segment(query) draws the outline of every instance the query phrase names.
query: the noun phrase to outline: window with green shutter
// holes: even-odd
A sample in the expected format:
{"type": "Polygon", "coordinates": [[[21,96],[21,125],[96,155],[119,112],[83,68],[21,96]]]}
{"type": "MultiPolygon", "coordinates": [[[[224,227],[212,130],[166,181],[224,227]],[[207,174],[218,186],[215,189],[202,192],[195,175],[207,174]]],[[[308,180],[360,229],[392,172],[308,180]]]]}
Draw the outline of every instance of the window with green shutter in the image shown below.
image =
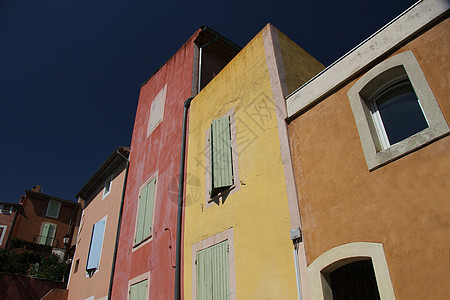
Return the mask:
{"type": "Polygon", "coordinates": [[[210,151],[211,185],[210,196],[213,197],[230,187],[234,184],[233,171],[232,150],[230,126],[230,118],[229,116],[213,120],[211,125],[209,142],[210,146],[210,151]]]}
{"type": "Polygon", "coordinates": [[[129,300],[140,300],[147,299],[148,282],[148,278],[144,280],[131,285],[130,287],[129,294],[129,300]]]}
{"type": "Polygon", "coordinates": [[[197,300],[225,300],[229,299],[229,273],[228,250],[228,240],[224,241],[207,248],[198,251],[196,257],[196,269],[197,267],[196,278],[197,282],[196,287],[197,300]]]}
{"type": "Polygon", "coordinates": [[[134,244],[135,246],[148,238],[152,235],[153,217],[154,201],[155,197],[156,181],[156,176],[147,184],[142,188],[139,194],[139,201],[137,217],[136,230],[134,244]]]}
{"type": "Polygon", "coordinates": [[[41,232],[39,236],[39,244],[52,246],[56,230],[56,225],[55,225],[48,223],[43,223],[41,228],[41,232]]]}

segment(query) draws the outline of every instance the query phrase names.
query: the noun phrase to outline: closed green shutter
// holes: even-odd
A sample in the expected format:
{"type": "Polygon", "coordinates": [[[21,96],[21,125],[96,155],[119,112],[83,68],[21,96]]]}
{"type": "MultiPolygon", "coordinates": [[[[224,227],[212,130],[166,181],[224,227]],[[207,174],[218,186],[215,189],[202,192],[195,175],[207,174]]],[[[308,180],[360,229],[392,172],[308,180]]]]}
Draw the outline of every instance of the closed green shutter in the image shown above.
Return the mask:
{"type": "Polygon", "coordinates": [[[43,224],[41,232],[39,239],[39,244],[46,245],[48,233],[49,232],[50,224],[43,224]]]}
{"type": "Polygon", "coordinates": [[[224,117],[224,118],[213,120],[211,125],[210,142],[211,170],[211,189],[210,193],[211,197],[216,195],[225,189],[233,185],[234,181],[233,175],[231,139],[230,126],[230,117],[224,117]]]}
{"type": "Polygon", "coordinates": [[[229,278],[228,255],[228,241],[224,241],[222,242],[197,252],[197,300],[225,300],[229,299],[229,278]]]}
{"type": "Polygon", "coordinates": [[[156,177],[152,181],[142,188],[139,195],[139,204],[137,220],[135,242],[133,243],[137,244],[152,235],[153,210],[154,204],[155,193],[156,181],[156,177]]]}
{"type": "Polygon", "coordinates": [[[61,203],[57,201],[53,200],[49,200],[48,205],[47,212],[46,216],[57,218],[59,215],[59,214],[61,203]]]}
{"type": "Polygon", "coordinates": [[[148,280],[147,279],[140,282],[134,284],[130,286],[129,296],[129,300],[143,300],[147,299],[148,280]]]}
{"type": "Polygon", "coordinates": [[[48,224],[49,226],[47,234],[47,237],[45,245],[49,245],[52,246],[53,242],[53,238],[55,230],[56,229],[54,225],[48,224]]]}

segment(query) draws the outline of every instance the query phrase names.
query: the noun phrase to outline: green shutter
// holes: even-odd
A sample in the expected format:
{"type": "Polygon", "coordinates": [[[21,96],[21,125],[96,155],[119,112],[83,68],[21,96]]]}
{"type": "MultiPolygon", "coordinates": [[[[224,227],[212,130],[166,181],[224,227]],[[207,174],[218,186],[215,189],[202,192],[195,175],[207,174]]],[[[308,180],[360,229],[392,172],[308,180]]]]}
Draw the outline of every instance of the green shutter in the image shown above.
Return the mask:
{"type": "Polygon", "coordinates": [[[54,237],[55,226],[54,226],[50,224],[49,223],[49,227],[47,235],[47,239],[45,244],[48,245],[52,245],[53,243],[53,235],[54,237]]]}
{"type": "Polygon", "coordinates": [[[148,281],[147,279],[137,283],[130,286],[129,299],[130,300],[140,300],[147,299],[147,291],[148,285],[148,281]]]}
{"type": "Polygon", "coordinates": [[[234,182],[233,174],[232,159],[231,137],[230,128],[230,117],[224,117],[224,118],[213,120],[211,125],[210,144],[211,166],[211,196],[215,196],[215,195],[228,187],[232,186],[234,182]]]}
{"type": "Polygon", "coordinates": [[[137,221],[136,229],[135,244],[140,243],[143,239],[143,229],[145,213],[147,201],[147,193],[148,187],[147,185],[140,191],[139,198],[139,203],[137,221]]]}
{"type": "Polygon", "coordinates": [[[150,236],[152,232],[153,210],[153,206],[155,194],[156,179],[155,177],[147,186],[147,200],[146,205],[145,218],[143,226],[143,238],[146,238],[150,236]]]}
{"type": "Polygon", "coordinates": [[[229,299],[229,284],[228,249],[228,244],[227,240],[197,252],[197,300],[225,300],[229,299]]]}
{"type": "Polygon", "coordinates": [[[58,217],[59,213],[60,206],[60,202],[53,200],[49,200],[48,205],[47,213],[46,215],[54,218],[58,217]]]}
{"type": "Polygon", "coordinates": [[[41,229],[41,234],[39,238],[39,244],[41,244],[46,245],[48,233],[50,225],[51,224],[43,224],[42,231],[41,229]]]}

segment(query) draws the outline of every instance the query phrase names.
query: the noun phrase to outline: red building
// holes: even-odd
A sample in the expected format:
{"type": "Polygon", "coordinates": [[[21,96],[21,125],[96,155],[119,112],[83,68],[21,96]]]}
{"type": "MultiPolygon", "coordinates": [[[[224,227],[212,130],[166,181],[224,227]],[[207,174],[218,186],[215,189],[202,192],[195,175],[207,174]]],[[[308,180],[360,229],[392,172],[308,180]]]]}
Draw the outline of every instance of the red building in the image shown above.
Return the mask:
{"type": "Polygon", "coordinates": [[[205,86],[239,51],[239,47],[209,28],[203,27],[196,31],[180,49],[146,82],[142,85],[137,110],[131,145],[130,163],[125,196],[124,205],[112,294],[112,299],[162,299],[170,299],[174,297],[176,252],[178,181],[179,172],[183,114],[183,103],[188,97],[195,96],[200,88],[205,86]]]}

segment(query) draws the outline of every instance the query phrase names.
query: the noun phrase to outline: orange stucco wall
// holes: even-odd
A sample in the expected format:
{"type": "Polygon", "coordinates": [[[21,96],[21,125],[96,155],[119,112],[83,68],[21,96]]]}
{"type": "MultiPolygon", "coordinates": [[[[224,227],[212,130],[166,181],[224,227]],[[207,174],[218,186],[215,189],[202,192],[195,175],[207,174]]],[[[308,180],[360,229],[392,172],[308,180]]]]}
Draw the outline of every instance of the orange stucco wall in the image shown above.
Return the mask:
{"type": "Polygon", "coordinates": [[[98,193],[84,208],[82,218],[80,224],[80,228],[76,242],[76,251],[74,255],[68,288],[69,292],[68,299],[84,299],[92,296],[96,299],[107,296],[109,286],[113,256],[115,244],[119,212],[125,174],[125,163],[115,172],[113,182],[112,180],[110,193],[103,199],[103,189],[100,189],[98,193]],[[93,225],[106,216],[106,221],[101,256],[98,270],[91,277],[87,276],[86,267],[92,233],[93,225]],[[78,260],[78,269],[75,273],[75,266],[78,260]]]}
{"type": "MultiPolygon", "coordinates": [[[[446,136],[422,148],[371,172],[367,167],[347,93],[358,78],[354,79],[292,121],[289,130],[304,233],[307,260],[309,265],[320,255],[336,246],[352,242],[377,242],[383,244],[396,299],[446,299],[450,290],[449,254],[450,244],[450,207],[449,203],[450,187],[448,179],[450,175],[450,162],[449,158],[450,138],[446,136]]],[[[411,49],[420,65],[446,119],[450,124],[450,88],[448,83],[449,65],[449,43],[450,23],[447,19],[397,49],[391,56],[411,49]]]]}

